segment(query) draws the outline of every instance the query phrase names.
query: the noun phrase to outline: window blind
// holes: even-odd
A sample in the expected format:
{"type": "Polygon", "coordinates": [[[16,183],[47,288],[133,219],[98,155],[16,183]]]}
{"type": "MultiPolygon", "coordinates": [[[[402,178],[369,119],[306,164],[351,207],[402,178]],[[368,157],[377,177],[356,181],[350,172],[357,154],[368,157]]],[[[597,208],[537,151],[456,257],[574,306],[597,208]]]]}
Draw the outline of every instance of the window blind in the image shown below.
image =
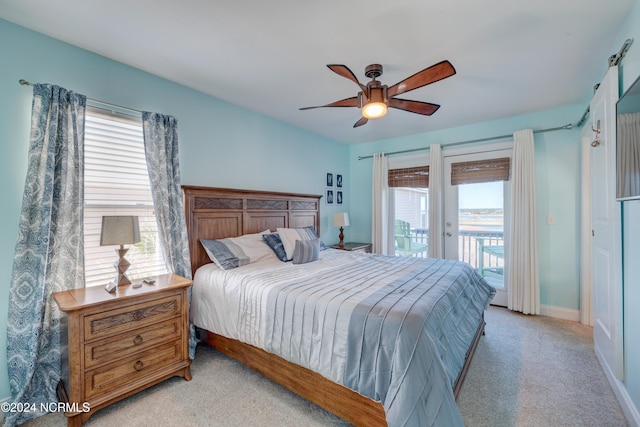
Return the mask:
{"type": "Polygon", "coordinates": [[[508,181],[510,174],[510,157],[499,158],[474,161],[453,163],[451,170],[451,184],[454,185],[491,182],[496,181],[508,181]]]}
{"type": "Polygon", "coordinates": [[[85,170],[84,174],[85,206],[84,218],[85,248],[85,286],[102,285],[114,279],[116,272],[113,265],[117,258],[117,246],[99,246],[102,216],[107,215],[134,215],[139,217],[141,243],[126,246],[130,249],[125,256],[131,265],[127,271],[129,277],[134,278],[166,273],[167,269],[160,245],[144,150],[142,123],[141,119],[115,114],[93,107],[88,107],[85,122],[85,170]]]}
{"type": "Polygon", "coordinates": [[[417,167],[391,169],[388,172],[388,187],[428,188],[429,184],[429,166],[421,166],[417,167]]]}

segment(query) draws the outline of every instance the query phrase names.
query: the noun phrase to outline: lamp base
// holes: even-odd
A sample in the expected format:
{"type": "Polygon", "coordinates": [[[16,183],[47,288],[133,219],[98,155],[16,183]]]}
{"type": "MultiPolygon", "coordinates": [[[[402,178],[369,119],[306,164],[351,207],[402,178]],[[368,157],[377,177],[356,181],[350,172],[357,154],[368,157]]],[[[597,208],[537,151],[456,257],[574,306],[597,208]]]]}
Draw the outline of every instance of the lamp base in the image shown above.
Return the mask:
{"type": "Polygon", "coordinates": [[[343,227],[340,227],[340,231],[339,238],[340,238],[339,245],[337,245],[341,248],[345,247],[344,246],[344,241],[343,227]]]}
{"type": "Polygon", "coordinates": [[[117,285],[119,286],[128,285],[132,283],[124,273],[119,273],[117,279],[117,285]]]}
{"type": "Polygon", "coordinates": [[[117,273],[117,277],[116,282],[118,286],[124,285],[128,285],[132,283],[128,278],[126,274],[127,269],[129,268],[130,264],[124,257],[128,250],[121,245],[119,249],[116,249],[117,254],[118,252],[119,257],[118,261],[114,265],[116,269],[117,273]]]}

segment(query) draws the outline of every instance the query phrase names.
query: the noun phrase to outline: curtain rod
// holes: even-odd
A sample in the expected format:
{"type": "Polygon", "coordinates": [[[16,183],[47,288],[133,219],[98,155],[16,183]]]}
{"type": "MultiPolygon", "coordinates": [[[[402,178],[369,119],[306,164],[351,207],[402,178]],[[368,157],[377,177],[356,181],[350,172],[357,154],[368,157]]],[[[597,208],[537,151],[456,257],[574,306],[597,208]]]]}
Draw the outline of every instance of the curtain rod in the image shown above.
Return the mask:
{"type": "MultiPolygon", "coordinates": [[[[118,113],[125,114],[139,118],[142,114],[141,111],[122,106],[101,101],[89,98],[87,98],[88,101],[97,104],[110,108],[114,109],[123,110],[121,111],[110,111],[116,114],[118,113]]],[[[19,80],[20,85],[27,86],[34,86],[34,84],[24,79],[19,80]]]]}
{"type": "MultiPolygon", "coordinates": [[[[442,148],[450,147],[467,144],[473,143],[490,141],[500,139],[509,138],[513,137],[513,134],[505,134],[507,135],[502,135],[484,138],[441,144],[442,148]]],[[[538,130],[534,130],[533,133],[540,133],[559,130],[567,130],[572,129],[573,125],[570,123],[563,126],[538,130]]],[[[429,147],[421,147],[423,148],[418,148],[398,151],[386,153],[388,155],[392,155],[412,152],[429,150],[429,147]]],[[[361,160],[369,158],[373,158],[373,155],[369,155],[367,156],[358,156],[358,160],[361,160]]]]}

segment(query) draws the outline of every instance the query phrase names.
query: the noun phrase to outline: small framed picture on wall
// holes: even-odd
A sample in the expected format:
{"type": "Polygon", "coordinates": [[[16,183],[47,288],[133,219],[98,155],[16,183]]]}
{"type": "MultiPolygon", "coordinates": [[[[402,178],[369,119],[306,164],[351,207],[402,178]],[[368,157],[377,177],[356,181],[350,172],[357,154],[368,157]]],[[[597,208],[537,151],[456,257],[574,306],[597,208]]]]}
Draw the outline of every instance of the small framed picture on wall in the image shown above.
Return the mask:
{"type": "Polygon", "coordinates": [[[327,189],[326,192],[326,204],[330,205],[334,204],[334,190],[330,189],[327,189]]]}
{"type": "Polygon", "coordinates": [[[327,173],[326,176],[326,186],[329,187],[333,187],[333,174],[331,173],[327,173]]]}
{"type": "Polygon", "coordinates": [[[336,191],[336,204],[337,204],[341,205],[343,202],[343,192],[341,191],[336,191]]]}
{"type": "Polygon", "coordinates": [[[343,184],[342,178],[342,174],[336,174],[336,187],[342,188],[343,184]]]}

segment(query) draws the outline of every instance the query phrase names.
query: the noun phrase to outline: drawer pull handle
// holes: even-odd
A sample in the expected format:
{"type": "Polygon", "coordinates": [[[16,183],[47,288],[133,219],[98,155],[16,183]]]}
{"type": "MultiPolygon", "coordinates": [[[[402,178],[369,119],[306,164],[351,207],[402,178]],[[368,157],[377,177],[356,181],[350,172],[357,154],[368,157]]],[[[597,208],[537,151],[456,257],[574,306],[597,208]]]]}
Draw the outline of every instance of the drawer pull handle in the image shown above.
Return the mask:
{"type": "Polygon", "coordinates": [[[134,364],[134,368],[136,371],[140,371],[143,367],[143,363],[139,360],[134,364]]]}
{"type": "Polygon", "coordinates": [[[133,341],[135,345],[140,345],[143,341],[143,337],[142,339],[141,335],[136,335],[133,341]]]}

